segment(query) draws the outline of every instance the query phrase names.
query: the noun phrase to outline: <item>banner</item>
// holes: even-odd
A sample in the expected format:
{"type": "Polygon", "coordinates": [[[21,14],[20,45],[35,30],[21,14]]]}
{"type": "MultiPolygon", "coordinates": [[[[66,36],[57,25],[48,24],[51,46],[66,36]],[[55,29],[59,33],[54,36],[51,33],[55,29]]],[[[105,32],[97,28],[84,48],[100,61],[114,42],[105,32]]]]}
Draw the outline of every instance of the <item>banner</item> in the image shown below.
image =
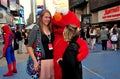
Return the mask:
{"type": "Polygon", "coordinates": [[[99,11],[98,14],[98,18],[99,16],[98,20],[99,22],[103,22],[110,21],[120,20],[120,5],[118,6],[117,6],[103,10],[99,11]]]}
{"type": "Polygon", "coordinates": [[[43,0],[45,1],[44,4],[46,8],[47,9],[51,12],[52,16],[53,16],[56,11],[59,12],[67,11],[69,8],[69,4],[68,0],[43,0]]]}
{"type": "Polygon", "coordinates": [[[54,0],[55,8],[57,12],[61,12],[69,9],[69,1],[67,0],[54,0]]]}
{"type": "Polygon", "coordinates": [[[17,7],[16,0],[10,0],[10,10],[17,10],[17,7]]]}

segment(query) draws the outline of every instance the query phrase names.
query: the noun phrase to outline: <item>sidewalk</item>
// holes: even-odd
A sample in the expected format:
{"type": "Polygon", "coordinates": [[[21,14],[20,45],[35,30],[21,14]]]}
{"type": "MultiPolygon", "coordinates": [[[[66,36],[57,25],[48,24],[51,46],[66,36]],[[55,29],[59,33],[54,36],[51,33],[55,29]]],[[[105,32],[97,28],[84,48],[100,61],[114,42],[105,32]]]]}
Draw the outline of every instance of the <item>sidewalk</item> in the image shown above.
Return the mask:
{"type": "MultiPolygon", "coordinates": [[[[83,73],[83,79],[120,79],[120,67],[119,69],[120,65],[119,61],[120,59],[120,50],[114,51],[113,51],[110,49],[109,49],[106,51],[101,50],[101,45],[97,44],[95,48],[95,50],[89,50],[90,52],[86,59],[82,61],[83,73]]],[[[16,59],[17,61],[17,65],[18,73],[17,73],[10,77],[3,77],[2,74],[4,74],[7,70],[6,62],[5,58],[1,59],[0,60],[0,79],[32,79],[26,72],[26,61],[28,57],[28,54],[22,53],[24,54],[19,54],[15,53],[16,59]]]]}
{"type": "Polygon", "coordinates": [[[95,46],[95,50],[90,50],[90,52],[86,59],[82,61],[83,73],[83,79],[120,79],[120,67],[119,69],[120,65],[119,61],[120,59],[120,50],[114,51],[110,49],[109,49],[105,51],[101,50],[101,46],[102,45],[98,44],[96,45],[95,46]]]}
{"type": "MultiPolygon", "coordinates": [[[[27,58],[28,58],[28,54],[24,53],[23,54],[19,54],[15,53],[16,61],[18,63],[22,62],[26,62],[27,58]]],[[[0,67],[3,66],[7,66],[7,63],[5,57],[1,59],[0,60],[0,67]]]]}
{"type": "Polygon", "coordinates": [[[18,73],[13,74],[13,76],[5,77],[2,75],[7,72],[7,66],[0,66],[0,79],[32,79],[26,72],[26,62],[21,62],[17,63],[17,69],[18,73]]]}
{"type": "MultiPolygon", "coordinates": [[[[14,51],[17,63],[26,61],[28,57],[28,54],[26,54],[27,50],[26,52],[26,48],[24,44],[22,44],[22,52],[24,53],[20,54],[17,54],[16,50],[15,53],[14,51]]],[[[6,65],[6,61],[5,57],[1,59],[0,60],[0,66],[6,66],[7,64],[6,65]]],[[[3,44],[0,44],[0,55],[1,57],[2,53],[3,44]]]]}

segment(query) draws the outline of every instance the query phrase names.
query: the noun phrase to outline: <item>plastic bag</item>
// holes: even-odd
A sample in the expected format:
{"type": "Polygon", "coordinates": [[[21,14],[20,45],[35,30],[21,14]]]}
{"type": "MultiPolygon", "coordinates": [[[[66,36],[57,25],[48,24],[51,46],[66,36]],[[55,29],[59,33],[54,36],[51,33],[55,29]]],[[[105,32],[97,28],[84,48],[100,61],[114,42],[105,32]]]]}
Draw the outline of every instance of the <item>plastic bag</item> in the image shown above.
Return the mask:
{"type": "Polygon", "coordinates": [[[111,46],[111,41],[109,39],[107,42],[107,48],[111,48],[112,44],[111,46]]]}

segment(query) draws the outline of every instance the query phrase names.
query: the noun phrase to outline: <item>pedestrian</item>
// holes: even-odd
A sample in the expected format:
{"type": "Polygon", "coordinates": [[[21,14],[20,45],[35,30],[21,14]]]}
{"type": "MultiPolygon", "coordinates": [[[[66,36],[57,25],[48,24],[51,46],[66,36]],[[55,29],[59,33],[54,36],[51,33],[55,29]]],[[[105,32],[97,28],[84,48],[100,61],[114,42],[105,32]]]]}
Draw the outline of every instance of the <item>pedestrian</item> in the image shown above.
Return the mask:
{"type": "Polygon", "coordinates": [[[78,39],[79,35],[79,31],[77,27],[75,25],[69,24],[68,26],[67,24],[63,32],[64,41],[65,40],[68,44],[68,45],[61,59],[60,57],[58,60],[58,64],[59,63],[62,69],[62,79],[82,79],[82,67],[78,67],[83,65],[80,63],[82,62],[78,62],[77,57],[79,47],[80,47],[76,41],[78,39]]]}
{"type": "Polygon", "coordinates": [[[81,27],[80,33],[80,37],[84,40],[86,40],[86,35],[85,28],[83,27],[81,27]]]}
{"type": "Polygon", "coordinates": [[[90,28],[87,24],[86,26],[86,39],[88,44],[90,44],[90,36],[89,32],[90,28]]]}
{"type": "Polygon", "coordinates": [[[26,46],[28,43],[28,32],[25,28],[24,37],[24,45],[26,46]]]}
{"type": "Polygon", "coordinates": [[[118,29],[117,24],[114,24],[112,28],[110,29],[110,33],[114,32],[113,31],[113,29],[117,29],[116,30],[118,33],[118,29]]]}
{"type": "Polygon", "coordinates": [[[12,46],[12,42],[14,38],[14,35],[11,30],[9,25],[7,24],[6,24],[2,26],[2,29],[4,33],[3,32],[4,42],[3,53],[3,57],[7,57],[6,58],[8,70],[8,72],[2,75],[6,77],[7,76],[11,76],[14,74],[12,73],[17,73],[16,63],[16,59],[14,54],[14,50],[12,46]]]}
{"type": "Polygon", "coordinates": [[[116,29],[114,27],[113,30],[111,34],[110,35],[112,45],[112,49],[116,51],[117,49],[118,37],[118,33],[116,29]]]}
{"type": "Polygon", "coordinates": [[[102,26],[100,32],[100,37],[102,44],[102,50],[107,50],[107,45],[108,35],[108,31],[106,30],[106,26],[102,26]]]}
{"type": "Polygon", "coordinates": [[[22,46],[22,50],[23,50],[25,51],[21,51],[27,54],[27,50],[26,49],[28,42],[28,30],[26,29],[22,29],[22,39],[23,37],[22,44],[23,42],[22,46]]]}
{"type": "Polygon", "coordinates": [[[43,10],[40,15],[37,23],[32,29],[29,35],[28,40],[27,48],[28,52],[32,59],[34,63],[34,69],[37,70],[38,70],[40,66],[41,71],[40,72],[40,79],[54,79],[54,75],[53,62],[53,50],[52,43],[53,45],[54,36],[52,31],[51,18],[52,17],[50,12],[47,10],[43,10]],[[42,57],[41,61],[37,62],[37,60],[34,54],[36,52],[33,52],[35,48],[33,49],[32,47],[34,44],[36,40],[36,38],[39,39],[35,36],[37,36],[37,33],[39,33],[40,37],[41,35],[40,40],[38,40],[40,45],[41,49],[40,48],[42,55],[42,57]],[[44,53],[45,55],[45,57],[43,57],[44,53]],[[41,32],[38,32],[39,30],[41,32]],[[38,25],[38,29],[37,27],[38,25]],[[42,63],[39,63],[40,62],[42,63]]]}
{"type": "Polygon", "coordinates": [[[118,46],[117,46],[119,50],[120,48],[120,28],[118,28],[118,46]]]}
{"type": "Polygon", "coordinates": [[[16,45],[16,46],[13,47],[17,50],[18,55],[19,54],[23,53],[22,52],[22,35],[20,29],[19,25],[18,27],[17,25],[15,33],[15,38],[14,38],[16,45]],[[18,46],[16,49],[17,44],[18,46]]]}
{"type": "Polygon", "coordinates": [[[96,30],[95,26],[93,26],[90,28],[89,35],[90,33],[91,43],[92,44],[91,49],[94,50],[96,41],[96,30]]]}

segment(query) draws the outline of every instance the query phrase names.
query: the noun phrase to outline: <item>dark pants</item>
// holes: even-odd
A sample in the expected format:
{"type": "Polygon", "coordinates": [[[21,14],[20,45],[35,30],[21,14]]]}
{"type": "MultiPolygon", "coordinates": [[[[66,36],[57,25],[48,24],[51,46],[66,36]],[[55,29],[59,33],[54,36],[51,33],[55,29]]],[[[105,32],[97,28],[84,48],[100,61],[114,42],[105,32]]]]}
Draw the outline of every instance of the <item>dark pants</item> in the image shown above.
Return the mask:
{"type": "Polygon", "coordinates": [[[102,50],[107,50],[107,40],[102,40],[102,50]]]}

